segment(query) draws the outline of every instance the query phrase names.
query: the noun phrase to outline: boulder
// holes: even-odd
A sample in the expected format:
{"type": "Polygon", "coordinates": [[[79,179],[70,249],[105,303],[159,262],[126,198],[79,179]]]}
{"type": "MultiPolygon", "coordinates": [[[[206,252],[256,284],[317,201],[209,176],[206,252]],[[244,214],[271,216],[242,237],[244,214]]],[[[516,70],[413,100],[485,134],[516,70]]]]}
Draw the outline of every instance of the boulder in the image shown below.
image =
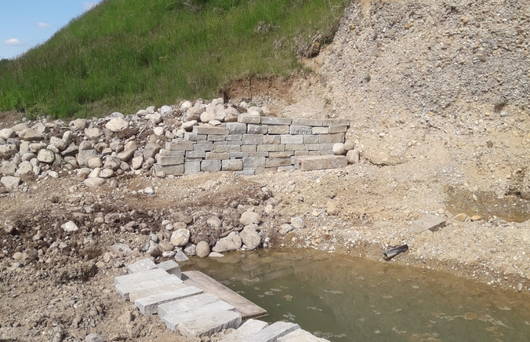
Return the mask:
{"type": "Polygon", "coordinates": [[[205,241],[200,241],[196,246],[196,254],[198,257],[203,258],[207,257],[210,253],[210,248],[209,244],[205,241]]]}
{"type": "Polygon", "coordinates": [[[32,141],[37,140],[42,140],[44,137],[43,133],[32,128],[26,128],[18,133],[19,137],[24,140],[32,141]]]}
{"type": "Polygon", "coordinates": [[[170,241],[174,246],[179,247],[185,246],[189,241],[191,235],[189,230],[187,229],[178,229],[172,233],[170,241]]]}
{"type": "Polygon", "coordinates": [[[14,137],[15,133],[13,129],[7,128],[3,129],[0,129],[0,139],[2,139],[6,140],[10,138],[14,137]]]}
{"type": "Polygon", "coordinates": [[[91,157],[87,162],[87,166],[92,169],[99,168],[103,165],[103,164],[100,157],[91,157]]]}
{"type": "Polygon", "coordinates": [[[228,236],[221,239],[217,242],[213,248],[213,252],[221,253],[231,251],[237,250],[242,247],[242,242],[241,238],[238,233],[234,232],[231,232],[228,236]]]}
{"type": "Polygon", "coordinates": [[[354,149],[347,152],[346,157],[349,164],[356,164],[360,162],[360,153],[359,151],[354,149]]]}
{"type": "Polygon", "coordinates": [[[0,179],[0,183],[4,185],[9,191],[12,191],[16,189],[20,183],[20,179],[19,177],[9,176],[5,176],[1,178],[0,179]]]}
{"type": "Polygon", "coordinates": [[[87,128],[84,130],[85,136],[86,138],[91,139],[98,139],[102,134],[101,130],[99,128],[95,127],[93,128],[87,128]]]}
{"type": "Polygon", "coordinates": [[[245,247],[249,250],[253,250],[257,248],[261,243],[261,238],[260,234],[256,231],[257,226],[255,225],[248,225],[241,231],[240,236],[243,243],[245,247]]]}
{"type": "Polygon", "coordinates": [[[17,170],[17,166],[15,162],[6,161],[2,161],[0,165],[0,175],[9,176],[10,176],[14,175],[17,170]]]}
{"type": "Polygon", "coordinates": [[[253,224],[257,224],[256,225],[260,223],[261,218],[260,214],[257,213],[250,210],[248,210],[242,214],[240,218],[240,223],[245,226],[253,224]]]}
{"type": "Polygon", "coordinates": [[[95,157],[98,157],[97,152],[93,149],[83,149],[85,150],[80,150],[77,156],[77,161],[78,165],[82,167],[88,165],[88,160],[89,160],[95,157]]]}
{"type": "Polygon", "coordinates": [[[87,120],[85,119],[78,119],[71,121],[69,124],[70,129],[75,130],[81,130],[85,128],[87,124],[87,120]]]}
{"type": "Polygon", "coordinates": [[[129,124],[127,121],[120,117],[116,117],[112,119],[104,126],[108,129],[113,132],[119,132],[124,130],[128,128],[129,124]]]}
{"type": "Polygon", "coordinates": [[[67,145],[66,141],[61,138],[55,137],[51,137],[50,140],[49,144],[52,146],[53,146],[59,150],[60,151],[64,150],[67,146],[67,145]]]}
{"type": "Polygon", "coordinates": [[[84,185],[90,188],[96,188],[104,184],[105,183],[105,179],[95,177],[97,178],[88,178],[82,183],[86,184],[84,185]]]}
{"type": "Polygon", "coordinates": [[[55,159],[55,154],[51,151],[47,149],[42,149],[38,152],[37,159],[38,161],[43,163],[52,164],[55,159]]]}
{"type": "Polygon", "coordinates": [[[29,161],[24,161],[20,163],[17,170],[16,171],[15,175],[18,176],[23,176],[28,175],[31,173],[33,173],[33,167],[29,161]]]}
{"type": "Polygon", "coordinates": [[[343,143],[335,143],[333,146],[333,153],[336,155],[344,155],[346,154],[346,150],[345,147],[343,143]]]}

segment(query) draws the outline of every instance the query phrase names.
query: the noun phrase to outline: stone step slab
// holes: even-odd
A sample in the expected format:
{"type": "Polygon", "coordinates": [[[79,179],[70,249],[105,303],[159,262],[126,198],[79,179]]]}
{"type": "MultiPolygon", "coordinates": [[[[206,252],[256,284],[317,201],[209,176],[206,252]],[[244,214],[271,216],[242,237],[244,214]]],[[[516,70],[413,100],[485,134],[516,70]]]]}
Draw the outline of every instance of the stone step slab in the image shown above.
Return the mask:
{"type": "Polygon", "coordinates": [[[146,280],[151,280],[167,276],[170,276],[167,272],[163,270],[158,268],[153,268],[155,269],[150,269],[142,271],[139,271],[129,274],[115,277],[114,281],[115,285],[120,284],[129,283],[129,282],[133,283],[146,280]]]}
{"type": "Polygon", "coordinates": [[[347,166],[347,157],[343,156],[321,155],[323,156],[304,156],[295,158],[295,164],[298,169],[306,171],[331,169],[342,168],[347,166]]]}
{"type": "Polygon", "coordinates": [[[152,259],[146,258],[137,261],[126,266],[128,273],[135,273],[149,270],[157,268],[157,266],[153,261],[152,259]]]}
{"type": "Polygon", "coordinates": [[[179,278],[181,278],[182,274],[180,267],[176,261],[172,260],[169,260],[162,262],[155,266],[166,271],[167,273],[172,274],[178,277],[179,278]]]}
{"type": "Polygon", "coordinates": [[[219,300],[218,296],[206,293],[201,294],[173,301],[168,302],[160,305],[158,309],[159,316],[164,316],[174,312],[184,312],[189,311],[195,308],[203,306],[207,304],[212,303],[219,300]]]}
{"type": "Polygon", "coordinates": [[[276,341],[281,342],[329,342],[329,340],[319,338],[308,332],[304,330],[299,329],[292,332],[280,338],[276,341]]]}
{"type": "Polygon", "coordinates": [[[216,312],[235,311],[235,307],[221,300],[216,301],[187,311],[179,312],[172,312],[168,314],[160,315],[160,317],[162,320],[170,330],[175,331],[178,329],[179,324],[184,324],[185,322],[195,320],[200,317],[204,315],[216,312]]]}
{"type": "Polygon", "coordinates": [[[161,285],[157,287],[151,288],[145,288],[137,290],[131,291],[129,294],[129,301],[134,302],[138,299],[151,296],[155,294],[160,294],[164,293],[171,292],[184,288],[188,286],[183,283],[178,284],[170,283],[172,284],[161,285]]]}
{"type": "Polygon", "coordinates": [[[300,329],[299,325],[294,323],[286,322],[275,322],[256,333],[248,337],[248,341],[257,342],[276,342],[280,338],[296,330],[300,329]]]}
{"type": "Polygon", "coordinates": [[[128,300],[129,298],[129,294],[136,291],[153,289],[161,286],[170,285],[177,285],[183,282],[177,277],[173,275],[168,275],[168,276],[161,278],[149,280],[145,280],[140,282],[133,282],[118,284],[115,287],[119,295],[123,297],[128,300]]]}
{"type": "Polygon", "coordinates": [[[220,312],[215,312],[206,314],[189,321],[179,324],[177,330],[179,334],[188,337],[197,337],[210,336],[214,334],[230,328],[236,328],[240,326],[242,321],[241,314],[234,311],[222,311],[220,312]]]}
{"type": "Polygon", "coordinates": [[[152,289],[154,294],[149,296],[140,298],[134,301],[134,303],[142,314],[149,315],[156,314],[158,306],[161,304],[181,298],[183,298],[195,295],[202,293],[202,290],[196,287],[192,286],[187,286],[182,288],[167,292],[163,292],[157,293],[156,288],[152,289]]]}
{"type": "Polygon", "coordinates": [[[238,342],[249,341],[248,337],[257,333],[266,327],[268,323],[260,320],[250,319],[243,323],[240,327],[234,331],[228,334],[223,338],[222,338],[220,342],[238,342]]]}

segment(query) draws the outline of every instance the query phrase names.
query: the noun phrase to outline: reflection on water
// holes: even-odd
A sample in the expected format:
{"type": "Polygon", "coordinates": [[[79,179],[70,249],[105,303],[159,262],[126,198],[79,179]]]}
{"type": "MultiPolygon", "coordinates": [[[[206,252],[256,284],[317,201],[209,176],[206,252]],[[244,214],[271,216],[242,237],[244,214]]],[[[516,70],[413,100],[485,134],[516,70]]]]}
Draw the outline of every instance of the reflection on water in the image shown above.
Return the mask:
{"type": "Polygon", "coordinates": [[[308,331],[333,341],[530,341],[530,295],[492,289],[481,284],[440,273],[389,264],[378,263],[362,259],[326,254],[314,251],[296,250],[265,251],[232,254],[220,259],[196,259],[190,267],[203,271],[268,310],[269,314],[265,319],[269,321],[284,320],[295,321],[308,331]]]}

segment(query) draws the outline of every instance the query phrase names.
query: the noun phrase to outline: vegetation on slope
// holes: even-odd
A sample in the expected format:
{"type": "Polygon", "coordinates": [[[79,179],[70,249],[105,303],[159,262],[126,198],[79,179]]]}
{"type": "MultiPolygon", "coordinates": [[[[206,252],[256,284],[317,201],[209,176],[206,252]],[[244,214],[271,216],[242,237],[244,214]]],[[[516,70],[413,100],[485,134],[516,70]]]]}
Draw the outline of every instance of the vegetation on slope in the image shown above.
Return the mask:
{"type": "Polygon", "coordinates": [[[285,75],[300,68],[297,54],[314,41],[316,35],[328,37],[332,34],[347,1],[342,0],[107,0],[91,11],[73,21],[47,42],[12,61],[0,61],[0,110],[17,110],[35,114],[47,114],[58,117],[98,115],[113,109],[130,110],[149,104],[173,103],[177,98],[214,97],[223,85],[232,80],[255,75],[285,75]]]}

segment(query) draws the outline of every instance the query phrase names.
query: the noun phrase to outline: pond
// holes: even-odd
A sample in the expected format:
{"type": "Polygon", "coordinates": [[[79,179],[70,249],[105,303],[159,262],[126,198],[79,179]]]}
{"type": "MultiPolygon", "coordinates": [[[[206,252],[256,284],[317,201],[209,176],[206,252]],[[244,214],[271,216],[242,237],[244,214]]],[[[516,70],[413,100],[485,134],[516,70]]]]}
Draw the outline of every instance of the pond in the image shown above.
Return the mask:
{"type": "Polygon", "coordinates": [[[295,322],[316,335],[337,342],[368,341],[530,341],[530,295],[495,289],[482,284],[443,273],[350,257],[307,250],[262,250],[255,252],[230,254],[218,259],[194,259],[190,267],[204,272],[266,309],[269,315],[261,319],[268,321],[286,320],[295,322]]]}

